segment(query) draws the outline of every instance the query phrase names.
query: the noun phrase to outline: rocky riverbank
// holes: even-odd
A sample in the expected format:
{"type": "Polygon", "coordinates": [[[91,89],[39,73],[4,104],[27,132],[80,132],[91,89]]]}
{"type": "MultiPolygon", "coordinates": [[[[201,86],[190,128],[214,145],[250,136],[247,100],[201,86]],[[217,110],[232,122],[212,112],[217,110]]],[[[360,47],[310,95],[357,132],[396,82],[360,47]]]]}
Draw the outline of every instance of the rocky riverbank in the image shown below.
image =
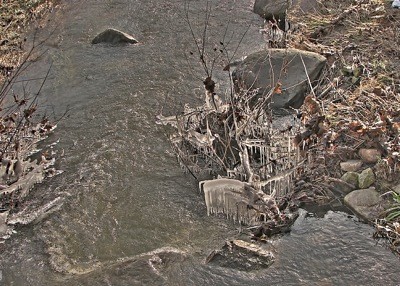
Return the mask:
{"type": "MultiPolygon", "coordinates": [[[[305,198],[324,203],[334,200],[345,204],[362,219],[374,224],[383,237],[381,223],[392,225],[396,231],[399,217],[390,210],[399,187],[400,137],[400,123],[399,76],[396,72],[399,56],[398,26],[400,17],[399,10],[392,8],[388,1],[338,1],[340,3],[296,1],[291,5],[286,1],[256,0],[253,11],[265,19],[265,24],[260,31],[265,34],[266,50],[248,56],[243,62],[236,64],[232,74],[235,91],[225,104],[218,97],[213,79],[208,76],[204,81],[206,95],[205,105],[196,109],[187,109],[182,117],[170,118],[159,117],[160,122],[168,122],[178,128],[178,133],[172,140],[181,162],[193,174],[200,170],[215,170],[226,178],[203,182],[208,213],[225,213],[227,217],[254,225],[254,220],[259,222],[262,233],[253,236],[262,237],[271,232],[269,223],[278,226],[287,206],[281,197],[294,201],[305,198]],[[292,118],[290,124],[273,124],[284,114],[292,118]],[[297,160],[291,154],[294,150],[280,141],[283,137],[297,148],[297,160]],[[237,207],[243,203],[247,204],[247,210],[237,207]]],[[[203,53],[198,55],[205,67],[211,60],[203,53]]],[[[224,70],[232,71],[228,62],[224,70]]]]}
{"type": "MultiPolygon", "coordinates": [[[[392,7],[390,1],[347,1],[316,3],[314,9],[301,9],[304,1],[300,2],[288,10],[288,18],[293,24],[292,31],[288,36],[288,46],[316,52],[327,56],[327,65],[322,77],[311,93],[319,108],[317,112],[325,117],[327,139],[319,142],[325,145],[321,150],[321,165],[316,165],[316,169],[322,170],[313,178],[313,189],[328,190],[336,197],[344,197],[344,203],[362,218],[374,224],[381,235],[381,223],[392,226],[387,236],[393,236],[393,231],[398,223],[398,217],[390,218],[388,209],[397,203],[394,199],[399,189],[400,111],[400,79],[398,71],[400,48],[400,41],[398,35],[398,29],[400,22],[400,10],[392,7]]],[[[306,102],[302,108],[308,115],[313,106],[306,102]]]]}
{"type": "Polygon", "coordinates": [[[398,29],[400,22],[400,10],[392,7],[390,1],[349,1],[343,0],[338,2],[296,1],[290,6],[288,1],[280,1],[280,5],[273,5],[274,9],[270,8],[274,1],[256,0],[254,11],[267,19],[269,30],[268,36],[269,45],[302,50],[316,53],[324,56],[327,60],[324,70],[318,81],[312,82],[312,73],[308,70],[311,89],[305,96],[304,102],[300,109],[304,126],[309,132],[314,131],[312,136],[300,136],[300,146],[307,153],[309,169],[304,180],[304,191],[316,199],[323,198],[340,199],[360,217],[376,226],[378,235],[388,237],[393,244],[394,248],[398,253],[399,215],[394,211],[398,210],[399,202],[395,200],[400,188],[399,164],[400,158],[400,86],[400,79],[398,70],[400,51],[400,41],[398,35],[398,29]],[[271,29],[281,28],[284,37],[274,37],[271,29]]]}

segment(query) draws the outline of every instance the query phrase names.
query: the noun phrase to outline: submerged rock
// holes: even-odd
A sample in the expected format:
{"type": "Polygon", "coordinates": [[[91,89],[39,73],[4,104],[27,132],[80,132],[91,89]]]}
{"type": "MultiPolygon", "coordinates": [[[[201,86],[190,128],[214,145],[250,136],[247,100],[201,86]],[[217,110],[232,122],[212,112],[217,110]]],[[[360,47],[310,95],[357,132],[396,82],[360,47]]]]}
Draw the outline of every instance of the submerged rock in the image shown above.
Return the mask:
{"type": "Polygon", "coordinates": [[[274,256],[271,250],[265,248],[265,245],[261,246],[257,244],[253,243],[246,242],[242,240],[233,240],[231,241],[227,241],[221,250],[214,251],[207,257],[206,262],[216,264],[222,267],[232,268],[244,271],[252,271],[261,269],[269,267],[274,261],[274,256]]]}
{"type": "Polygon", "coordinates": [[[375,176],[373,170],[370,168],[368,168],[361,172],[361,173],[358,177],[358,182],[359,188],[364,189],[369,187],[373,184],[375,183],[375,176]]]}
{"type": "Polygon", "coordinates": [[[353,210],[356,214],[360,216],[366,220],[372,221],[379,216],[380,212],[382,211],[382,207],[380,203],[382,201],[380,196],[378,192],[373,188],[363,189],[356,190],[352,192],[345,196],[344,203],[353,210]]]}
{"type": "Polygon", "coordinates": [[[302,105],[306,95],[306,91],[309,89],[308,76],[311,81],[315,81],[319,76],[321,71],[324,66],[326,61],[325,57],[315,53],[293,49],[269,49],[251,54],[241,63],[233,73],[233,77],[236,89],[255,90],[259,97],[265,96],[279,85],[279,89],[272,96],[271,103],[271,107],[277,111],[282,108],[298,108],[302,105]]]}
{"type": "Polygon", "coordinates": [[[104,31],[96,36],[92,41],[92,44],[105,43],[115,44],[124,43],[134,44],[139,42],[134,38],[134,37],[128,34],[118,30],[111,28],[109,28],[104,31]]]}

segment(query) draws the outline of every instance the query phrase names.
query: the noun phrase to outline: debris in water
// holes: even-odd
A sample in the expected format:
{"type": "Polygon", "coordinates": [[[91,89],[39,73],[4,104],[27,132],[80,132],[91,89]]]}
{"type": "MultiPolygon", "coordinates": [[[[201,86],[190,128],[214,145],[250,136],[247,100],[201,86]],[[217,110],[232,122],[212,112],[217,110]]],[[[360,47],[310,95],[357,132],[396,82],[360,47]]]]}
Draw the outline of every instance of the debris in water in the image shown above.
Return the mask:
{"type": "Polygon", "coordinates": [[[182,115],[166,116],[161,114],[157,116],[157,123],[174,127],[177,132],[170,137],[173,148],[182,167],[197,178],[198,174],[211,174],[218,175],[217,179],[200,181],[199,185],[200,191],[204,192],[208,215],[222,213],[229,219],[242,224],[253,226],[272,221],[277,225],[287,223],[285,211],[289,210],[279,208],[293,191],[294,179],[301,172],[303,160],[294,141],[295,137],[300,131],[298,125],[291,123],[297,120],[295,115],[291,116],[289,127],[285,126],[273,127],[274,118],[269,108],[270,98],[275,89],[262,98],[257,98],[257,92],[244,91],[237,93],[233,93],[223,103],[215,94],[215,82],[208,76],[205,81],[205,105],[193,109],[186,104],[182,115]]]}
{"type": "Polygon", "coordinates": [[[247,242],[242,240],[233,240],[231,241],[227,241],[221,250],[216,250],[210,253],[206,259],[206,263],[216,264],[222,267],[233,268],[244,271],[253,271],[266,268],[273,264],[275,259],[273,253],[270,249],[266,249],[265,245],[260,246],[256,244],[247,242]]]}

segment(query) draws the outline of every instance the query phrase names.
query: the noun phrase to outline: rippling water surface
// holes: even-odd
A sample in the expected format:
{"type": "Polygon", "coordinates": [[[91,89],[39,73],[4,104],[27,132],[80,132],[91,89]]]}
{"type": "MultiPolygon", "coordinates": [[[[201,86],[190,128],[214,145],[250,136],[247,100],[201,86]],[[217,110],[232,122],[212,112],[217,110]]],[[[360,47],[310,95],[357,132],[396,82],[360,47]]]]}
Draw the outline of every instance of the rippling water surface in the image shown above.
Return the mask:
{"type": "MultiPolygon", "coordinates": [[[[371,239],[372,229],[341,213],[330,212],[323,218],[310,217],[303,213],[290,234],[270,243],[276,254],[276,262],[269,269],[248,273],[204,264],[204,259],[211,250],[221,247],[223,241],[237,234],[237,226],[218,218],[206,216],[205,205],[194,180],[180,169],[171,150],[163,127],[155,124],[155,117],[161,109],[167,115],[175,113],[186,103],[194,105],[201,102],[203,71],[195,56],[189,54],[195,50],[192,37],[185,20],[184,2],[189,3],[188,13],[197,39],[201,38],[205,16],[206,1],[190,1],[89,0],[85,1],[69,1],[51,17],[48,26],[39,33],[45,35],[55,31],[46,45],[48,52],[38,60],[24,77],[30,78],[43,73],[53,63],[50,77],[43,90],[43,104],[48,112],[59,114],[69,110],[49,142],[61,139],[56,148],[65,151],[57,166],[66,172],[37,187],[32,195],[32,204],[40,204],[60,195],[67,198],[63,208],[42,223],[19,229],[2,254],[0,265],[4,285],[288,285],[397,285],[400,267],[398,259],[371,239]],[[109,27],[120,29],[134,35],[141,44],[132,46],[91,45],[90,41],[98,33],[109,27]]],[[[229,42],[229,49],[233,52],[244,35],[236,54],[236,59],[264,47],[258,29],[262,23],[258,17],[251,13],[251,1],[239,0],[209,1],[212,7],[207,40],[210,48],[218,47],[220,41],[229,42]]],[[[223,88],[224,76],[222,62],[215,67],[216,78],[223,88]]]]}

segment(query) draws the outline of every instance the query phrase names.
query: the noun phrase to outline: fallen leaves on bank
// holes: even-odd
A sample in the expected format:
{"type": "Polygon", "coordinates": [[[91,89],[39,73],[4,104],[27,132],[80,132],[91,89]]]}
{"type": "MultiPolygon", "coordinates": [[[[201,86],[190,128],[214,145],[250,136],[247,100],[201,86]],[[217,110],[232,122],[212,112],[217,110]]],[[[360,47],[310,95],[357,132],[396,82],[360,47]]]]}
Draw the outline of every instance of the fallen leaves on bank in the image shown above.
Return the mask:
{"type": "MultiPolygon", "coordinates": [[[[334,2],[330,1],[318,2],[315,11],[307,13],[294,9],[289,12],[289,21],[296,23],[288,36],[287,46],[321,53],[327,57],[328,63],[319,83],[311,92],[302,108],[304,121],[314,135],[307,138],[307,151],[312,153],[316,160],[314,176],[315,189],[319,188],[321,193],[329,191],[329,187],[324,182],[326,178],[338,178],[343,174],[339,164],[348,160],[361,159],[364,165],[373,168],[377,180],[375,186],[383,197],[400,184],[400,74],[397,70],[400,65],[400,13],[398,9],[393,9],[388,1],[375,0],[371,1],[357,1],[342,0],[334,2]]],[[[389,217],[390,211],[386,210],[376,222],[377,237],[387,237],[396,250],[400,243],[400,217],[389,217]]]]}

